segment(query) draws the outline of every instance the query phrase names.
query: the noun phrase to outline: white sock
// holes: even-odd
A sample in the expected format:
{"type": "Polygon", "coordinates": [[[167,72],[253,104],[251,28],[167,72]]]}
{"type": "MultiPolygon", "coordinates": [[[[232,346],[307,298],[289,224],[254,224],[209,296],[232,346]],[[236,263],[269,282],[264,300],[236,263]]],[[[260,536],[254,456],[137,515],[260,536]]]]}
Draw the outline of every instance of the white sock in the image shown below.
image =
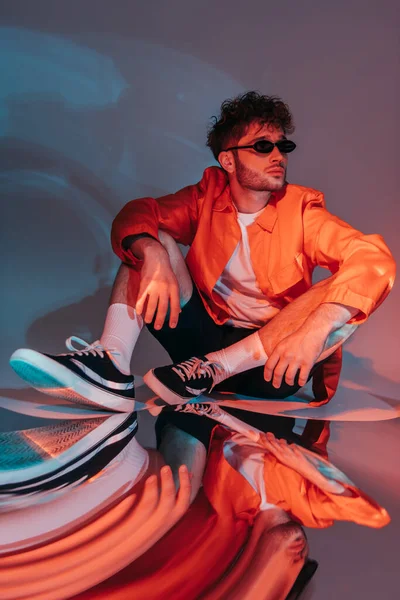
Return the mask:
{"type": "Polygon", "coordinates": [[[265,365],[268,357],[265,351],[258,332],[255,333],[232,345],[222,350],[205,354],[206,358],[212,362],[217,362],[223,366],[224,372],[218,375],[217,384],[229,377],[242,372],[256,367],[265,365]]]}
{"type": "Polygon", "coordinates": [[[135,309],[125,304],[118,303],[109,305],[103,331],[100,341],[101,345],[106,349],[116,350],[119,354],[118,356],[112,356],[113,361],[122,373],[126,374],[130,374],[130,363],[133,351],[143,326],[143,320],[141,316],[137,315],[135,309]]]}

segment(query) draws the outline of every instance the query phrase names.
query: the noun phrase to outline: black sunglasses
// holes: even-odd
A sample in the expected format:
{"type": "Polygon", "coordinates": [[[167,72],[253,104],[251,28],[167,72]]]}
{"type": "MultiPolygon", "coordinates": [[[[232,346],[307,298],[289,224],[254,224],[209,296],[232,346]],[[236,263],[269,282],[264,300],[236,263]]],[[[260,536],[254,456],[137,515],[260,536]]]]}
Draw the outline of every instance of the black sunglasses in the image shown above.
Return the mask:
{"type": "Polygon", "coordinates": [[[223,151],[242,149],[254,149],[258,153],[264,154],[268,154],[272,152],[275,146],[276,146],[281,153],[284,154],[292,152],[296,148],[296,144],[290,140],[285,139],[274,143],[268,140],[260,140],[251,145],[240,146],[230,147],[223,151]]]}

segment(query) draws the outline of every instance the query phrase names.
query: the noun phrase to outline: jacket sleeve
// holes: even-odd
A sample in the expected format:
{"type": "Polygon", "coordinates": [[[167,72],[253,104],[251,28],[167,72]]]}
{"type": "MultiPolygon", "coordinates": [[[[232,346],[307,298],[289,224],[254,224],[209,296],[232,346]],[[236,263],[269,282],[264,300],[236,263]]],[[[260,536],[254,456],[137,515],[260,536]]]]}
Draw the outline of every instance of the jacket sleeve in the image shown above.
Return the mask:
{"type": "MultiPolygon", "coordinates": [[[[299,517],[303,524],[310,527],[322,528],[332,525],[336,520],[348,521],[373,528],[380,528],[386,526],[390,521],[390,517],[385,509],[382,507],[370,497],[354,485],[345,485],[345,487],[351,494],[351,496],[336,494],[325,492],[310,482],[303,480],[301,489],[301,493],[304,495],[303,502],[303,510],[300,509],[299,517]]],[[[296,508],[292,514],[296,515],[296,508]]]]}
{"type": "Polygon", "coordinates": [[[328,269],[333,274],[321,303],[330,302],[343,304],[357,308],[361,311],[350,321],[360,324],[383,302],[393,286],[395,275],[395,262],[381,235],[365,235],[326,210],[323,194],[316,192],[313,196],[306,199],[303,215],[304,233],[304,249],[311,267],[319,266],[328,269]]]}
{"type": "Polygon", "coordinates": [[[345,476],[337,479],[350,493],[350,495],[333,494],[323,490],[313,483],[306,479],[294,469],[283,464],[270,454],[266,454],[264,462],[264,477],[266,493],[268,501],[283,509],[295,520],[307,527],[318,528],[330,527],[336,520],[349,521],[373,528],[382,528],[390,522],[390,517],[385,509],[351,482],[345,476]]]}
{"type": "Polygon", "coordinates": [[[124,244],[124,239],[130,236],[146,233],[158,240],[158,230],[161,229],[168,233],[179,243],[190,246],[196,233],[198,214],[198,200],[204,195],[208,179],[208,174],[206,170],[201,181],[195,185],[188,186],[175,193],[158,198],[144,198],[132,200],[125,205],[113,221],[111,236],[111,242],[114,251],[123,262],[134,265],[139,262],[124,244]]]}

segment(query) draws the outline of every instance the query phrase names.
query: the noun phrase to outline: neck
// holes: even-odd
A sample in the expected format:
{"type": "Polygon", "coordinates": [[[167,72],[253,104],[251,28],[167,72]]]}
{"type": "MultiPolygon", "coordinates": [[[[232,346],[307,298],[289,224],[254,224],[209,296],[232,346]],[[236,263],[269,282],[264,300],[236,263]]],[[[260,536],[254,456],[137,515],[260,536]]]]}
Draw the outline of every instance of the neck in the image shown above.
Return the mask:
{"type": "Polygon", "coordinates": [[[232,181],[230,181],[230,186],[232,199],[237,209],[241,213],[255,213],[263,209],[268,203],[271,196],[271,191],[257,191],[244,188],[235,180],[232,181]]]}

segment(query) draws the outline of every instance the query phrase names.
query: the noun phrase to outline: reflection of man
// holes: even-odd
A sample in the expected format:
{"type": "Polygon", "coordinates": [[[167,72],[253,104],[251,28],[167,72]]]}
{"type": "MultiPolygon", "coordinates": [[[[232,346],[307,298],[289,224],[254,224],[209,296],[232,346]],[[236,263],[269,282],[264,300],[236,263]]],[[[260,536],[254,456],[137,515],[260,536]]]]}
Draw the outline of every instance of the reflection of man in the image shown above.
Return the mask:
{"type": "MultiPolygon", "coordinates": [[[[144,377],[147,384],[161,397],[163,405],[180,404],[211,390],[229,391],[262,398],[284,398],[296,392],[311,377],[317,402],[329,401],[337,388],[342,343],[375,309],[388,294],[393,284],[395,267],[391,254],[380,236],[362,234],[325,210],[323,194],[312,189],[286,183],[288,156],[296,147],[286,136],[294,130],[290,110],[281,100],[251,92],[222,104],[220,117],[208,132],[208,145],[221,166],[206,169],[200,182],[160,199],[147,198],[129,202],[114,220],[112,235],[113,248],[123,262],[117,276],[101,340],[77,350],[69,343],[70,354],[51,356],[28,350],[17,351],[10,362],[19,375],[42,391],[123,411],[134,410],[133,378],[130,372],[131,355],[144,322],[168,352],[175,364],[153,369],[144,377]],[[331,271],[331,277],[312,287],[311,274],[318,265],[331,271]],[[177,243],[191,246],[185,261],[177,243]]],[[[200,418],[164,410],[157,423],[159,445],[168,440],[171,465],[176,454],[181,457],[183,445],[192,456],[191,461],[203,463],[210,433],[200,418]]],[[[239,410],[241,420],[284,437],[289,437],[293,422],[239,410]]]]}
{"type": "MultiPolygon", "coordinates": [[[[177,495],[171,471],[159,453],[143,449],[135,440],[136,425],[133,415],[100,416],[70,419],[54,425],[1,435],[0,446],[6,446],[6,460],[0,471],[0,526],[2,533],[0,548],[0,587],[4,600],[48,600],[75,597],[113,600],[131,598],[188,600],[201,597],[205,600],[295,600],[315,570],[315,562],[307,561],[308,545],[302,526],[328,527],[336,520],[348,520],[375,528],[384,527],[389,521],[388,514],[332,465],[311,452],[277,439],[270,432],[266,435],[246,429],[241,433],[218,427],[214,430],[203,487],[188,511],[191,487],[187,468],[179,467],[179,491],[177,495]],[[4,486],[5,479],[14,483],[4,486]],[[14,449],[10,456],[10,441],[14,449]]],[[[189,404],[185,410],[209,414],[219,420],[226,416],[220,408],[189,404]]],[[[237,420],[227,417],[232,427],[244,428],[237,420]]]]}

